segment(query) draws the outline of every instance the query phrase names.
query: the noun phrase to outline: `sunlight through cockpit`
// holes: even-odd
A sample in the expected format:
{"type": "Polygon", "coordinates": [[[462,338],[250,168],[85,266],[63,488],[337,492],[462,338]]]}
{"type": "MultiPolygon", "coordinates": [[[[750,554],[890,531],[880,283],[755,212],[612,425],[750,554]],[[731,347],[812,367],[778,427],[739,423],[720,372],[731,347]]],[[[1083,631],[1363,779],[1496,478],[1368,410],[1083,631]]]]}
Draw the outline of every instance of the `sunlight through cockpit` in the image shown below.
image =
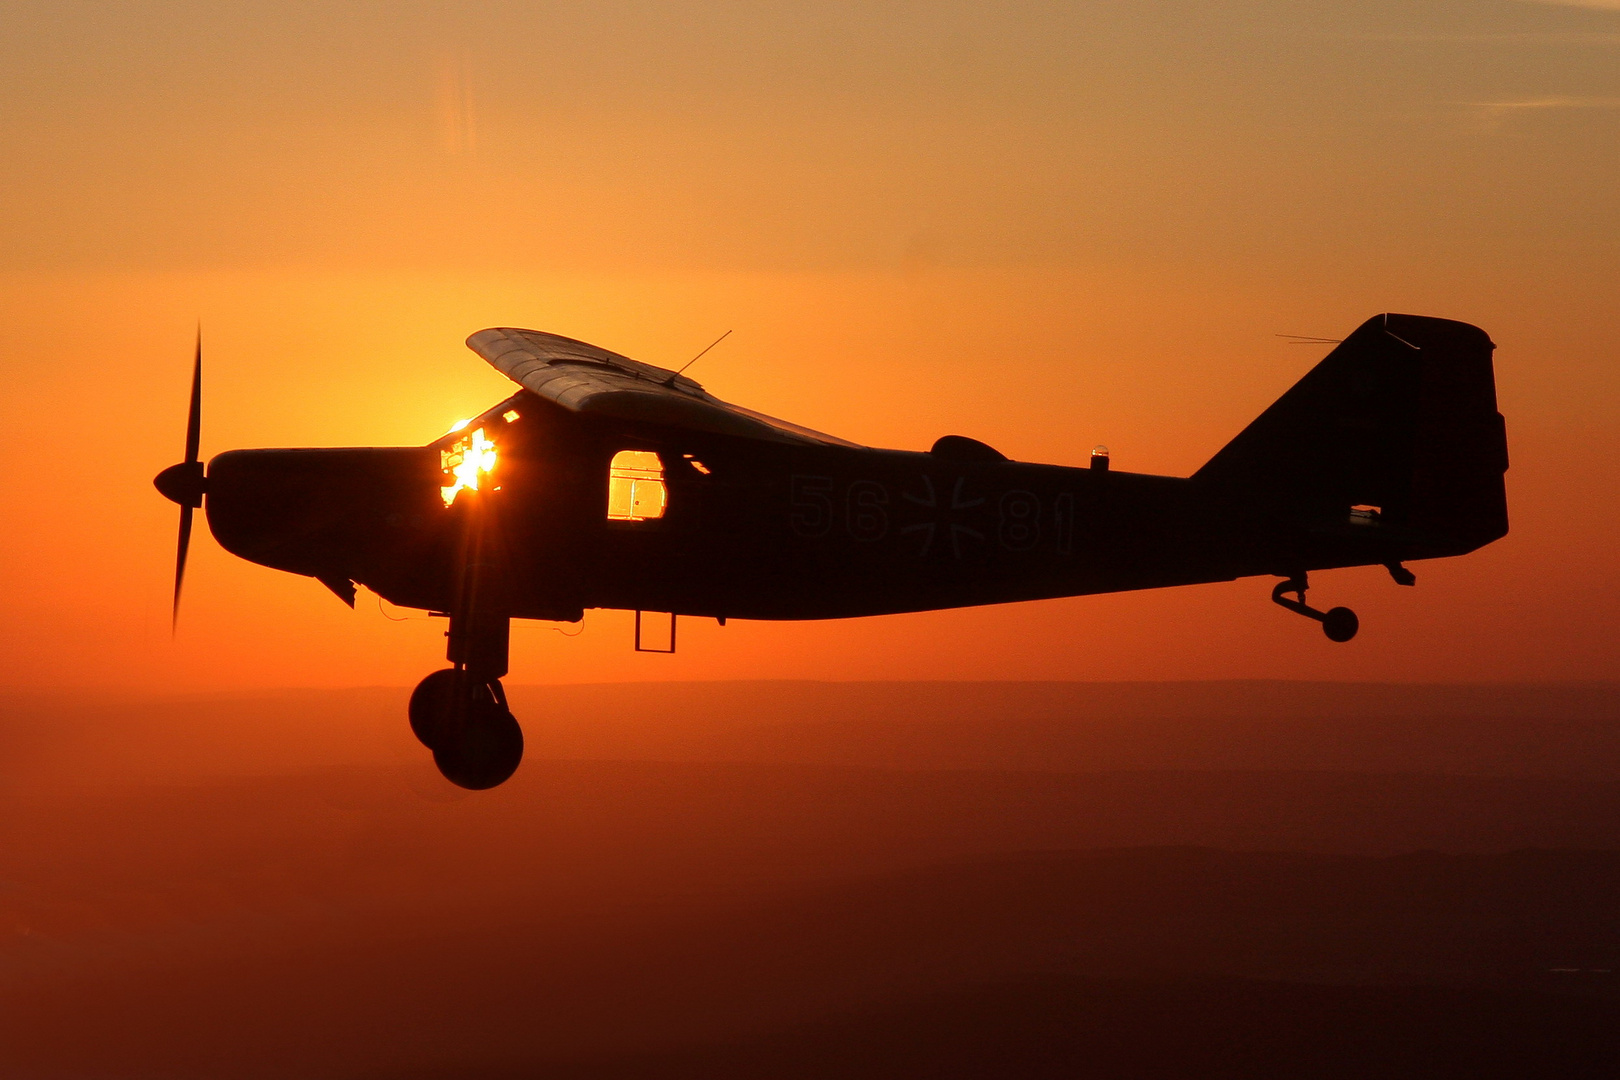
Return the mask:
{"type": "Polygon", "coordinates": [[[441,497],[446,507],[451,506],[462,490],[479,490],[481,476],[487,476],[494,469],[497,459],[496,446],[485,436],[485,429],[481,427],[440,452],[441,469],[450,479],[450,483],[440,488],[441,497]]]}

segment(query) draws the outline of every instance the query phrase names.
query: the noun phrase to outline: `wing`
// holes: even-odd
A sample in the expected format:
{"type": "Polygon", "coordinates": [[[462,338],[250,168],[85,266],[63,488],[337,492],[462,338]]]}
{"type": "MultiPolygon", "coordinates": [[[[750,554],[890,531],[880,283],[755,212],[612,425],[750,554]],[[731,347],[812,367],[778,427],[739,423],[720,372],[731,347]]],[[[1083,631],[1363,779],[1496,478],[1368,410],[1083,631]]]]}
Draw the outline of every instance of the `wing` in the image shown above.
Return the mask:
{"type": "Polygon", "coordinates": [[[669,425],[699,431],[770,440],[851,447],[859,445],[724,402],[706,393],[699,383],[669,370],[640,362],[584,342],[544,332],[511,328],[491,328],[474,333],[467,341],[469,347],[507,377],[536,394],[576,413],[669,425]]]}

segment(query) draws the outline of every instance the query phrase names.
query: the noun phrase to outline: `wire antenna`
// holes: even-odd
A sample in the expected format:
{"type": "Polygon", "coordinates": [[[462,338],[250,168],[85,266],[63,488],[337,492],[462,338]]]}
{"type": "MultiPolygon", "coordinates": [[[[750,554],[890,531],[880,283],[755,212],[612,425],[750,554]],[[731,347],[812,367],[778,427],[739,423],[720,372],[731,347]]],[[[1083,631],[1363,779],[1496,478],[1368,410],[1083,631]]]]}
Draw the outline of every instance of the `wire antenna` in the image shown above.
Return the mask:
{"type": "Polygon", "coordinates": [[[1335,344],[1342,343],[1343,339],[1339,339],[1289,334],[1277,334],[1273,336],[1289,339],[1288,344],[1335,344]]]}
{"type": "Polygon", "coordinates": [[[676,377],[682,374],[700,359],[700,358],[719,344],[734,331],[729,329],[679,369],[675,373],[676,377]]]}

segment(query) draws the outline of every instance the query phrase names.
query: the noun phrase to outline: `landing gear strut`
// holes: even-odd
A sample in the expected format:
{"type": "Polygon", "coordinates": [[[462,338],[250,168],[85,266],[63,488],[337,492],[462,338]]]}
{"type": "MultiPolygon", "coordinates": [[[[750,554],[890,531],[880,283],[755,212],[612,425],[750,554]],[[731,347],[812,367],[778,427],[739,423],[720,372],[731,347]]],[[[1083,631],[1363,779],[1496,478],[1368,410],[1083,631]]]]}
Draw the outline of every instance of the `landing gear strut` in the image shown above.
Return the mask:
{"type": "Polygon", "coordinates": [[[413,734],[431,750],[440,772],[454,784],[476,791],[500,785],[516,771],[523,753],[523,733],[509,709],[499,677],[506,674],[509,630],[508,618],[453,614],[450,619],[448,659],[456,666],[431,673],[418,684],[411,697],[408,711],[413,734]]]}
{"type": "Polygon", "coordinates": [[[1334,607],[1324,612],[1310,607],[1304,599],[1309,586],[1307,576],[1301,572],[1277,584],[1272,593],[1272,601],[1289,610],[1320,622],[1325,635],[1333,642],[1346,642],[1354,638],[1359,628],[1359,621],[1355,613],[1347,607],[1334,607]],[[1286,598],[1289,593],[1295,594],[1295,599],[1286,598]]]}

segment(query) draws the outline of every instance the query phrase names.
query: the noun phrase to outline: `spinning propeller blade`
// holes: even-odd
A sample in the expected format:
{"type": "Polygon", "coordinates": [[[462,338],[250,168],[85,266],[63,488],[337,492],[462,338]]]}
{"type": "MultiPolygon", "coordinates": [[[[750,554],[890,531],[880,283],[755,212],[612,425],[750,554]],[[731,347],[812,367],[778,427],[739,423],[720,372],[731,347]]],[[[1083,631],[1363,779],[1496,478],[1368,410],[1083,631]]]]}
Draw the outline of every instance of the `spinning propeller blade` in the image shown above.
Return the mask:
{"type": "Polygon", "coordinates": [[[185,458],[183,462],[165,469],[155,478],[154,483],[158,490],[181,508],[175,569],[171,634],[177,625],[180,600],[195,508],[201,506],[205,484],[204,470],[199,458],[201,399],[201,340],[199,326],[194,363],[186,435],[185,458]]]}

